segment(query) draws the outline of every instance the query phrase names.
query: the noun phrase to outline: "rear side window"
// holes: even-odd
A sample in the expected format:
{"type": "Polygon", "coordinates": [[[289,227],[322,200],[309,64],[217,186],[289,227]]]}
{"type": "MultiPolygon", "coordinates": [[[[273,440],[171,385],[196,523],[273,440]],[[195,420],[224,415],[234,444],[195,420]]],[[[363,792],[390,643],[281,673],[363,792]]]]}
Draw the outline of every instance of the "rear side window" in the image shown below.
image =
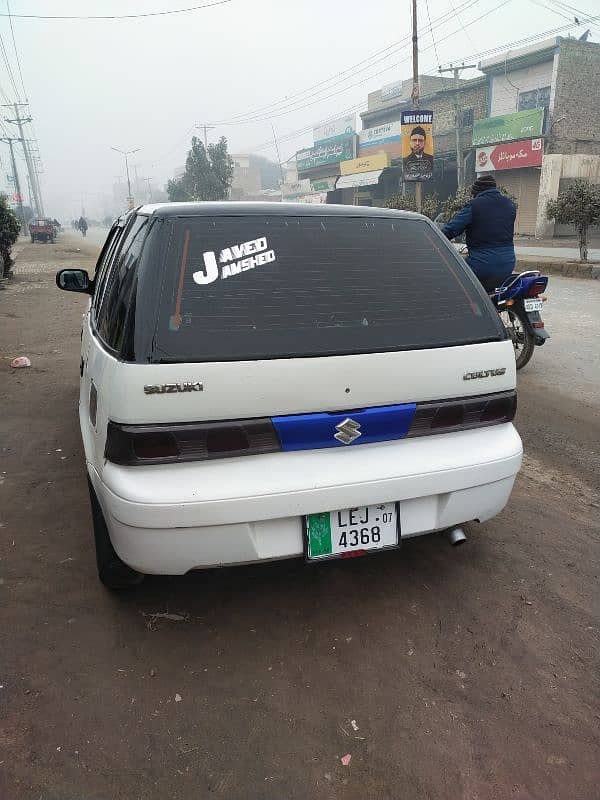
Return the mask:
{"type": "Polygon", "coordinates": [[[96,314],[100,306],[103,293],[110,264],[123,234],[123,228],[119,226],[115,225],[109,233],[98,262],[94,279],[95,283],[95,290],[92,305],[96,314]]]}
{"type": "Polygon", "coordinates": [[[131,358],[131,341],[134,321],[137,286],[137,271],[149,218],[144,216],[136,219],[126,233],[120,252],[109,268],[105,287],[96,319],[96,325],[99,335],[110,348],[127,358],[131,358]]]}
{"type": "Polygon", "coordinates": [[[435,347],[502,339],[503,333],[496,314],[466,268],[425,221],[402,218],[254,216],[169,219],[170,246],[160,271],[164,276],[158,319],[150,361],[215,361],[331,355],[435,347]]]}

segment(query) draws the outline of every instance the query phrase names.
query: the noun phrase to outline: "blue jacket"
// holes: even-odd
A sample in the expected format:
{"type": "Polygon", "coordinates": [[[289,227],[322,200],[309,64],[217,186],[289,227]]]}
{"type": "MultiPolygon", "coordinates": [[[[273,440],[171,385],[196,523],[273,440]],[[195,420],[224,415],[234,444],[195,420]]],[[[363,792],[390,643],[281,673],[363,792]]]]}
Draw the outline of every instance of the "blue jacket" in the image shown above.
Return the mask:
{"type": "Polygon", "coordinates": [[[442,228],[443,233],[451,240],[466,231],[466,241],[469,252],[468,263],[479,278],[507,276],[513,271],[515,264],[515,255],[513,239],[516,208],[512,200],[504,195],[497,189],[489,189],[477,195],[442,228]]]}

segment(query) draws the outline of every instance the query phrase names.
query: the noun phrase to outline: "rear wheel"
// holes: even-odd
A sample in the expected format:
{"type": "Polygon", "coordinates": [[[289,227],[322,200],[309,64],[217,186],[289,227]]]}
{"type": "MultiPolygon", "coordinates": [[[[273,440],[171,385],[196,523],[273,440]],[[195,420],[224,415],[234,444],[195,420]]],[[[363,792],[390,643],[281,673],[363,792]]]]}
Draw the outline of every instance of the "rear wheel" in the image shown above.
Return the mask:
{"type": "Polygon", "coordinates": [[[102,511],[91,482],[88,476],[88,487],[90,495],[98,575],[103,585],[112,590],[123,590],[131,588],[141,583],[144,576],[127,565],[120,559],[113,547],[102,511]]]}
{"type": "Polygon", "coordinates": [[[523,318],[524,312],[514,307],[509,307],[500,312],[500,317],[512,341],[515,354],[517,370],[523,368],[529,361],[532,357],[535,345],[534,338],[523,318]]]}

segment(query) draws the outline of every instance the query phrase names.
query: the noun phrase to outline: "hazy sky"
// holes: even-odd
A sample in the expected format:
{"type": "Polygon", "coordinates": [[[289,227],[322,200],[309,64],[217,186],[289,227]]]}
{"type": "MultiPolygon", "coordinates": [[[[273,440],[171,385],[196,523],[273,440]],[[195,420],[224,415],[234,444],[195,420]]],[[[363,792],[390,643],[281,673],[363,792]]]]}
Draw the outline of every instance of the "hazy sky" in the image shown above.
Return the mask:
{"type": "MultiPolygon", "coordinates": [[[[83,200],[88,214],[102,214],[104,196],[110,196],[116,177],[124,175],[123,158],[109,148],[141,149],[132,159],[141,174],[160,186],[184,160],[194,124],[215,124],[208,138],[228,137],[231,152],[244,152],[272,140],[271,121],[279,138],[282,161],[311,142],[311,130],[286,140],[287,136],[355,106],[366,107],[367,93],[391,81],[411,77],[410,0],[234,0],[211,8],[168,16],[115,20],[50,20],[14,18],[13,23],[26,88],[45,169],[42,179],[47,213],[65,218],[79,214],[83,200]],[[218,124],[243,114],[256,120],[233,125],[218,124]]],[[[418,0],[419,25],[424,32],[420,42],[420,72],[435,73],[438,63],[478,60],[474,55],[572,22],[575,12],[552,0],[430,0],[418,0]],[[431,37],[428,12],[435,28],[431,37]]],[[[216,0],[11,0],[12,14],[81,15],[131,14],[184,8],[216,0]]],[[[1,17],[0,30],[17,85],[21,92],[8,18],[1,17]]],[[[0,61],[0,87],[12,102],[15,93],[4,62],[0,61]]],[[[596,0],[572,0],[581,17],[599,13],[596,0]]],[[[8,171],[7,145],[0,144],[3,172],[8,171]]],[[[274,146],[256,151],[276,160],[274,146]]],[[[591,25],[570,28],[571,35],[579,35],[591,25]]],[[[598,21],[591,39],[600,41],[598,21]]],[[[0,12],[6,12],[6,0],[0,0],[0,12]]]]}

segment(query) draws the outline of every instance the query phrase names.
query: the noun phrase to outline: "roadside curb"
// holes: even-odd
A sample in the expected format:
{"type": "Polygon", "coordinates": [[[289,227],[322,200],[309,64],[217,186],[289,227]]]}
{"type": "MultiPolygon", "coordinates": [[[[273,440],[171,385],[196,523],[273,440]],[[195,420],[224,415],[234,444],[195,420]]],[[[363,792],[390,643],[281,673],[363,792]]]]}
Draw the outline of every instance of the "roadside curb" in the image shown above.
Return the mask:
{"type": "Polygon", "coordinates": [[[591,263],[585,264],[566,260],[537,258],[524,259],[521,257],[517,257],[517,269],[520,271],[531,269],[538,269],[543,272],[584,279],[600,279],[600,263],[591,263]]]}

